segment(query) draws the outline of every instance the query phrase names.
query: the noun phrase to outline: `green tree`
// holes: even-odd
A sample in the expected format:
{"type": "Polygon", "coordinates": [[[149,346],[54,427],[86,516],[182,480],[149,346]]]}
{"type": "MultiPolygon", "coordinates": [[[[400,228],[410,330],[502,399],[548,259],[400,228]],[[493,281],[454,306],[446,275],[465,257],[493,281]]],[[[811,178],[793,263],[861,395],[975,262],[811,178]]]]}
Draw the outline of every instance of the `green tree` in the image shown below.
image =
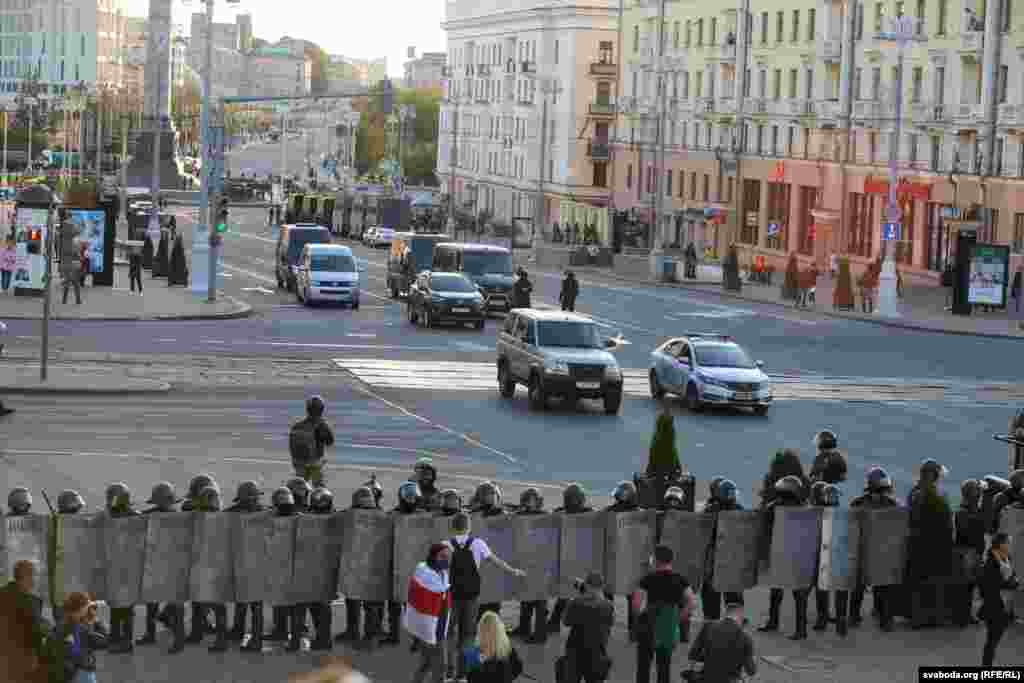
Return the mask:
{"type": "Polygon", "coordinates": [[[674,427],[674,419],[672,415],[663,412],[656,419],[655,429],[651,442],[647,467],[647,476],[668,476],[680,472],[681,468],[674,427]]]}

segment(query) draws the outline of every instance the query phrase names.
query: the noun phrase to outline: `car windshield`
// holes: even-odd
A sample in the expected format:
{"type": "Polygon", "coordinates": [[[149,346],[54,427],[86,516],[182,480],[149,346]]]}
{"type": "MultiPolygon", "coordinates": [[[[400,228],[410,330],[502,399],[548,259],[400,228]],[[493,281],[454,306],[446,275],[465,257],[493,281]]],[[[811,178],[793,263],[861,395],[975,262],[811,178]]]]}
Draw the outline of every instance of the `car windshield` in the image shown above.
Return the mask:
{"type": "Polygon", "coordinates": [[[463,251],[463,271],[472,275],[497,274],[512,275],[513,270],[511,253],[492,251],[467,251],[463,251]]]}
{"type": "Polygon", "coordinates": [[[356,267],[355,262],[352,256],[348,254],[314,254],[310,258],[310,268],[314,271],[341,272],[352,272],[356,271],[356,267]]]}
{"type": "Polygon", "coordinates": [[[699,344],[694,346],[697,364],[704,367],[740,368],[749,369],[754,368],[755,364],[750,359],[743,350],[736,346],[728,345],[713,345],[699,344]]]}
{"type": "Polygon", "coordinates": [[[292,232],[290,238],[288,254],[288,259],[291,264],[298,264],[301,259],[305,245],[309,243],[317,244],[326,243],[330,243],[330,237],[326,230],[306,230],[292,232]]]}
{"type": "Polygon", "coordinates": [[[537,325],[538,329],[538,345],[550,347],[563,347],[597,349],[602,347],[598,333],[598,327],[593,323],[569,321],[539,321],[537,325]]]}
{"type": "Polygon", "coordinates": [[[435,275],[431,277],[430,284],[432,290],[440,292],[469,293],[477,291],[475,285],[465,278],[460,276],[450,275],[435,275]]]}

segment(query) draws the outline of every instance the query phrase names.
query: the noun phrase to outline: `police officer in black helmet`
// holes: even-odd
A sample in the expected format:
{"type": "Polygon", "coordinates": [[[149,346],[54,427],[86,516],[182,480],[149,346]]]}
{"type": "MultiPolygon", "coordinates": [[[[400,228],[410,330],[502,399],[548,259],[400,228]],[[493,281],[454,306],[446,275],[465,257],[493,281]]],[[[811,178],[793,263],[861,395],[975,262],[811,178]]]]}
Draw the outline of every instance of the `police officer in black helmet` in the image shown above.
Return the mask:
{"type": "MultiPolygon", "coordinates": [[[[422,492],[419,484],[414,481],[406,481],[398,488],[398,505],[392,510],[392,514],[399,515],[408,515],[424,512],[422,492]]],[[[388,625],[388,633],[380,642],[385,645],[397,645],[400,641],[401,616],[404,603],[396,600],[387,601],[388,625]]],[[[374,603],[374,610],[378,609],[379,603],[374,603]]]]}
{"type": "MultiPolygon", "coordinates": [[[[629,481],[621,481],[612,492],[613,503],[605,508],[605,512],[616,513],[632,512],[640,509],[638,492],[634,483],[629,481]]],[[[636,622],[631,600],[627,598],[627,619],[630,641],[635,641],[634,627],[636,622]]],[[[605,597],[614,604],[614,595],[610,592],[606,592],[605,597]]]]}
{"type": "Polygon", "coordinates": [[[190,482],[188,491],[180,509],[184,512],[194,511],[196,508],[196,504],[200,492],[209,485],[219,489],[219,486],[211,475],[205,473],[195,476],[190,482]]]}
{"type": "MultiPolygon", "coordinates": [[[[840,505],[841,494],[837,486],[821,481],[817,481],[811,487],[811,505],[815,507],[836,507],[840,505]]],[[[815,598],[817,618],[813,630],[822,631],[826,630],[830,619],[830,610],[831,596],[828,590],[815,589],[815,598]]],[[[849,602],[849,590],[835,590],[835,618],[836,630],[839,635],[845,637],[847,633],[847,614],[849,602]]]]}
{"type": "Polygon", "coordinates": [[[966,575],[967,583],[951,587],[956,599],[954,607],[954,622],[962,628],[979,622],[971,613],[976,583],[976,578],[980,571],[986,547],[985,530],[985,521],[981,507],[985,484],[977,479],[968,479],[961,483],[961,500],[959,508],[955,514],[955,546],[964,561],[962,569],[966,575]]]}
{"type": "MultiPolygon", "coordinates": [[[[360,617],[363,612],[363,601],[345,597],[346,630],[334,637],[336,642],[360,642],[360,617]]],[[[368,485],[357,489],[353,492],[351,510],[370,510],[379,509],[374,492],[368,485]]],[[[371,615],[369,606],[367,605],[365,630],[371,633],[379,632],[379,623],[375,626],[372,622],[376,615],[371,615]]],[[[377,483],[374,478],[372,483],[377,483]]]]}
{"type": "Polygon", "coordinates": [[[414,468],[414,476],[413,480],[417,482],[419,486],[421,495],[421,507],[426,510],[432,512],[437,511],[440,507],[441,503],[440,498],[440,493],[436,486],[437,476],[437,471],[431,460],[424,458],[418,461],[414,468]]]}
{"type": "MultiPolygon", "coordinates": [[[[215,636],[215,642],[207,649],[214,653],[224,652],[228,649],[227,628],[227,603],[204,603],[200,606],[205,614],[213,613],[214,621],[213,631],[215,636]]],[[[193,502],[195,506],[195,511],[205,513],[220,513],[222,509],[221,489],[215,485],[208,485],[201,490],[193,502]]]]}
{"type": "MultiPolygon", "coordinates": [[[[110,605],[110,645],[107,651],[119,654],[132,652],[134,648],[134,605],[110,605]]],[[[118,482],[107,487],[107,513],[111,519],[139,516],[138,512],[132,508],[131,492],[125,484],[118,482]]]]}
{"type": "Polygon", "coordinates": [[[383,487],[377,479],[375,474],[372,474],[370,480],[362,485],[371,491],[374,504],[377,509],[382,509],[381,503],[383,495],[383,487]]]}
{"type": "MultiPolygon", "coordinates": [[[[301,605],[295,606],[276,606],[272,608],[273,630],[266,638],[272,641],[285,641],[288,637],[289,619],[298,626],[298,638],[307,634],[305,608],[301,605]]],[[[308,481],[300,477],[293,477],[287,481],[285,487],[292,493],[293,501],[293,514],[302,514],[308,511],[309,501],[313,488],[308,481]]]]}
{"type": "MultiPolygon", "coordinates": [[[[702,513],[714,516],[712,533],[704,565],[704,575],[701,590],[702,611],[706,622],[716,621],[720,618],[723,598],[723,594],[715,589],[713,583],[713,573],[715,561],[714,553],[718,530],[718,513],[725,511],[735,511],[744,509],[737,500],[737,488],[734,482],[723,477],[717,477],[709,483],[709,496],[702,513]]],[[[724,597],[726,604],[743,605],[743,594],[739,592],[725,592],[724,597]]]]}
{"type": "MultiPolygon", "coordinates": [[[[563,490],[563,505],[552,512],[559,514],[577,514],[593,512],[593,508],[587,506],[587,495],[585,490],[579,483],[571,483],[563,490]]],[[[547,627],[547,634],[559,633],[562,625],[563,614],[569,603],[567,598],[558,598],[555,603],[550,616],[547,627]]]]}
{"type": "Polygon", "coordinates": [[[813,442],[817,452],[811,468],[809,477],[812,483],[819,481],[831,484],[840,484],[846,481],[847,475],[847,465],[845,457],[838,449],[838,439],[835,433],[829,430],[824,430],[816,434],[813,442]]]}
{"type": "MultiPolygon", "coordinates": [[[[156,643],[156,621],[160,621],[171,628],[173,632],[173,643],[169,651],[170,655],[184,651],[184,603],[177,603],[167,604],[161,613],[159,603],[148,603],[146,606],[145,635],[136,641],[136,645],[148,645],[156,643]]],[[[174,513],[175,507],[182,501],[177,496],[173,485],[169,482],[160,482],[153,487],[150,498],[147,503],[154,506],[142,512],[146,515],[174,513]]]]}
{"type": "Polygon", "coordinates": [[[463,506],[461,497],[455,489],[448,489],[441,492],[440,496],[441,504],[440,510],[435,513],[436,516],[445,517],[451,517],[460,512],[463,506]]]}
{"type": "MultiPolygon", "coordinates": [[[[504,515],[505,511],[501,504],[502,500],[500,488],[493,481],[486,481],[479,485],[474,495],[473,511],[478,513],[487,518],[504,515]]],[[[478,608],[478,622],[484,613],[491,611],[500,616],[501,603],[481,603],[478,608]]]]}
{"type": "Polygon", "coordinates": [[[325,410],[325,403],[322,397],[315,395],[306,400],[306,417],[292,426],[289,435],[289,448],[296,476],[309,481],[314,485],[323,486],[325,477],[324,466],[324,449],[333,445],[335,440],[333,432],[323,417],[325,410]]]}
{"type": "MultiPolygon", "coordinates": [[[[883,468],[873,467],[866,473],[864,493],[850,501],[850,508],[881,509],[900,507],[899,501],[895,498],[892,480],[883,468]]],[[[873,586],[871,592],[882,631],[888,631],[892,629],[893,609],[890,586],[873,586]]],[[[862,622],[861,610],[866,589],[864,583],[858,583],[851,596],[848,623],[850,627],[858,627],[862,622]]]]}
{"type": "MultiPolygon", "coordinates": [[[[263,602],[257,602],[243,603],[235,603],[234,616],[234,624],[228,635],[229,640],[235,642],[242,642],[246,634],[246,618],[251,614],[251,637],[240,649],[244,652],[261,652],[263,643],[263,602]]],[[[244,481],[237,486],[234,503],[225,511],[240,514],[252,514],[262,512],[266,509],[260,499],[264,495],[256,481],[244,481]]]]}
{"type": "Polygon", "coordinates": [[[997,494],[993,502],[993,511],[992,527],[991,531],[995,531],[999,530],[1002,512],[1008,506],[1024,507],[1024,469],[1019,469],[1012,472],[1009,477],[1009,488],[1002,492],[997,494]]]}
{"type": "Polygon", "coordinates": [[[57,510],[58,514],[80,514],[86,505],[84,499],[77,491],[68,489],[60,492],[57,501],[57,510]]]}
{"type": "MultiPolygon", "coordinates": [[[[546,599],[533,601],[520,602],[520,616],[519,625],[509,635],[515,637],[522,638],[528,642],[540,644],[546,642],[547,637],[548,607],[546,599]],[[531,631],[531,621],[534,625],[531,631]]],[[[534,516],[547,514],[543,508],[544,500],[538,489],[530,486],[521,493],[518,515],[534,516]]]]}
{"type": "MultiPolygon", "coordinates": [[[[786,475],[774,485],[774,497],[766,507],[767,529],[774,529],[775,508],[780,507],[802,507],[806,506],[804,482],[796,475],[786,475]]],[[[796,627],[790,640],[802,640],[807,638],[807,607],[810,587],[792,590],[795,605],[796,627]]],[[[770,609],[768,621],[757,630],[764,632],[773,632],[778,630],[781,607],[784,596],[784,590],[780,588],[772,588],[770,592],[770,609]]]]}
{"type": "Polygon", "coordinates": [[[24,487],[16,487],[9,492],[8,499],[8,516],[16,517],[21,516],[26,516],[30,513],[33,502],[32,497],[28,489],[24,487]]]}
{"type": "MultiPolygon", "coordinates": [[[[311,616],[315,633],[310,649],[314,651],[330,650],[332,645],[331,635],[332,621],[331,607],[329,602],[307,603],[306,608],[311,616]]],[[[325,487],[315,487],[310,495],[309,510],[312,515],[330,515],[334,513],[334,500],[333,493],[325,487]]],[[[337,579],[332,583],[337,586],[337,579]]]]}
{"type": "MultiPolygon", "coordinates": [[[[293,652],[300,650],[302,637],[299,619],[304,617],[305,611],[297,605],[275,605],[273,611],[276,621],[277,615],[283,613],[285,617],[284,638],[279,638],[264,636],[266,640],[287,640],[286,651],[293,652]]],[[[272,493],[271,502],[277,517],[291,517],[300,514],[295,498],[291,490],[286,487],[279,487],[272,493]]],[[[278,636],[277,630],[278,624],[275,624],[273,636],[278,636]]]]}

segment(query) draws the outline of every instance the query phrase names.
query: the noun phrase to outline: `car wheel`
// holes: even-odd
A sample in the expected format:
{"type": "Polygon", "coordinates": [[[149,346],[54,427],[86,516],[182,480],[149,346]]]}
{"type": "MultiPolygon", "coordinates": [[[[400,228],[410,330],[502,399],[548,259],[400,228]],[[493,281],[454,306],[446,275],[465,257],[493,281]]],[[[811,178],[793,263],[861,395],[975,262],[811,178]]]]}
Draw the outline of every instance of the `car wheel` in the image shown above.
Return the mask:
{"type": "Polygon", "coordinates": [[[547,396],[540,379],[538,375],[535,374],[531,376],[529,387],[529,404],[531,409],[537,411],[544,411],[547,407],[547,396]]]}
{"type": "Polygon", "coordinates": [[[281,276],[277,276],[277,288],[284,288],[284,283],[280,277],[281,276]]]}
{"type": "Polygon", "coordinates": [[[622,393],[610,393],[605,395],[603,400],[604,404],[604,411],[606,415],[614,415],[619,413],[622,400],[622,393]]]}
{"type": "Polygon", "coordinates": [[[416,325],[418,322],[418,317],[414,310],[412,304],[409,304],[408,309],[408,319],[411,324],[416,325]]]}
{"type": "Polygon", "coordinates": [[[358,310],[359,308],[360,303],[359,300],[355,300],[353,304],[352,305],[352,309],[354,310],[358,310]]]}
{"type": "Polygon", "coordinates": [[[703,409],[703,405],[700,399],[696,385],[691,383],[687,388],[686,397],[686,401],[688,409],[693,412],[699,412],[703,409]]]}
{"type": "Polygon", "coordinates": [[[757,406],[753,408],[753,413],[757,416],[762,417],[767,415],[769,408],[768,406],[757,406]]]}
{"type": "Polygon", "coordinates": [[[500,395],[505,398],[513,398],[515,391],[516,383],[510,376],[507,363],[503,361],[498,368],[498,382],[500,395]]]}
{"type": "Polygon", "coordinates": [[[476,329],[479,331],[483,331],[485,327],[485,321],[486,320],[482,319],[475,324],[476,329]]]}
{"type": "Polygon", "coordinates": [[[666,392],[660,384],[656,370],[651,369],[649,375],[650,392],[653,399],[659,400],[663,398],[666,392]]]}

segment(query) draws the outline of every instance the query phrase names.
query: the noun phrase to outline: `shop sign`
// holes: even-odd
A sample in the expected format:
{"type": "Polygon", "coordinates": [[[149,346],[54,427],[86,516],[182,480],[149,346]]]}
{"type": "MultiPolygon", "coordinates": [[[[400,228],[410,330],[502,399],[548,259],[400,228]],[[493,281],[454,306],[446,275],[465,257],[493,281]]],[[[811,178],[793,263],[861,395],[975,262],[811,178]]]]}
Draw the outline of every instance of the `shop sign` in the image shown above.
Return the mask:
{"type": "MultiPolygon", "coordinates": [[[[915,182],[905,178],[898,181],[896,190],[897,198],[901,201],[912,199],[923,201],[928,201],[930,197],[931,184],[915,182]]],[[[888,179],[873,177],[867,177],[864,182],[864,194],[871,194],[889,196],[889,183],[888,179]]]]}
{"type": "Polygon", "coordinates": [[[968,303],[998,306],[1002,306],[1006,303],[1005,298],[1009,269],[1009,246],[982,244],[976,244],[973,248],[970,261],[968,296],[968,303]]]}

